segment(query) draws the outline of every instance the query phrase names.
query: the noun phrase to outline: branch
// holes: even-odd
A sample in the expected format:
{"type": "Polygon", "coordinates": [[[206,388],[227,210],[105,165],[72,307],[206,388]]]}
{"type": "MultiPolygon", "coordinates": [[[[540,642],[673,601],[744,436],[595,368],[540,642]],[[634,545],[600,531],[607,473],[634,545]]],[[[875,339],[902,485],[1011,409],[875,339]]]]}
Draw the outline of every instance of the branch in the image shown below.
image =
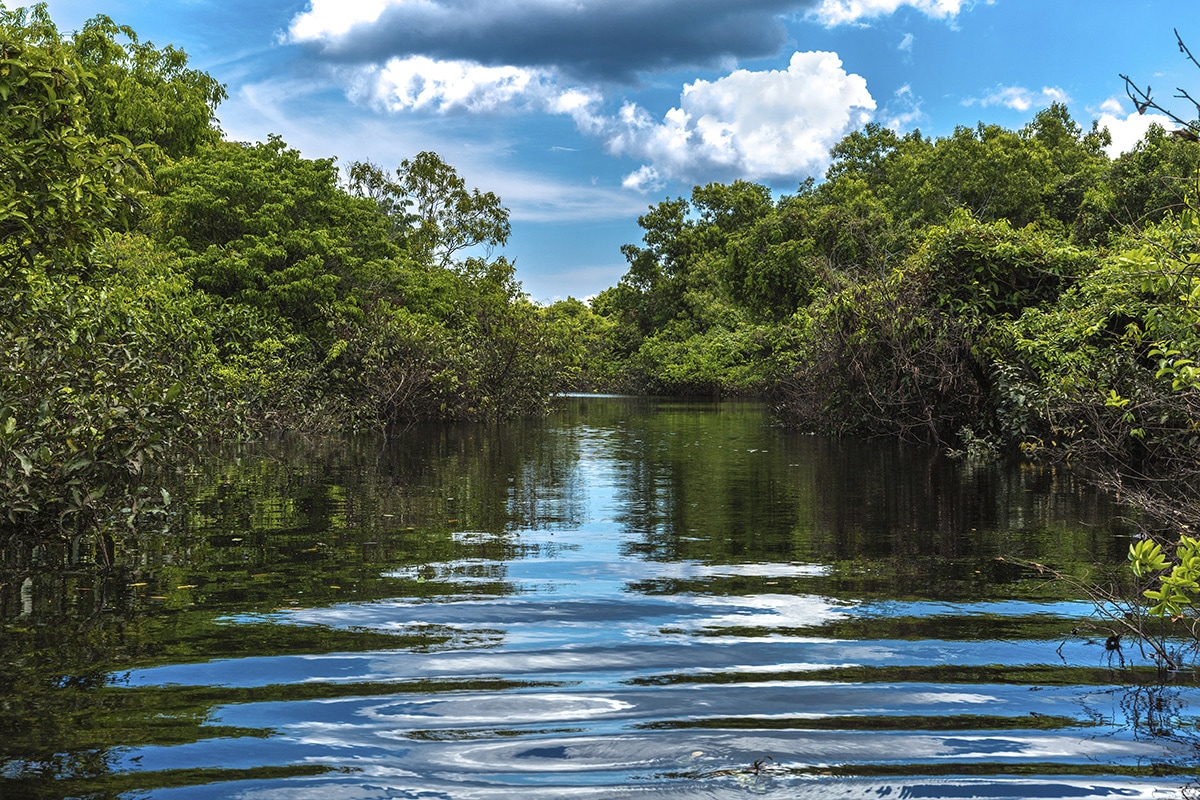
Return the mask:
{"type": "MultiPolygon", "coordinates": [[[[1191,141],[1200,141],[1200,123],[1184,119],[1161,105],[1152,98],[1152,88],[1148,84],[1144,91],[1126,74],[1118,74],[1125,82],[1126,94],[1134,104],[1138,114],[1142,115],[1151,109],[1160,112],[1177,124],[1183,126],[1180,130],[1172,131],[1173,134],[1191,141]]],[[[1183,40],[1177,29],[1173,29],[1181,53],[1199,69],[1200,62],[1192,53],[1183,40]]],[[[1190,102],[1200,116],[1200,103],[1185,90],[1177,87],[1176,98],[1190,102]]]]}
{"type": "Polygon", "coordinates": [[[1178,45],[1181,52],[1185,54],[1188,59],[1200,69],[1200,62],[1193,55],[1188,47],[1187,47],[1177,29],[1172,29],[1176,36],[1178,45]]]}

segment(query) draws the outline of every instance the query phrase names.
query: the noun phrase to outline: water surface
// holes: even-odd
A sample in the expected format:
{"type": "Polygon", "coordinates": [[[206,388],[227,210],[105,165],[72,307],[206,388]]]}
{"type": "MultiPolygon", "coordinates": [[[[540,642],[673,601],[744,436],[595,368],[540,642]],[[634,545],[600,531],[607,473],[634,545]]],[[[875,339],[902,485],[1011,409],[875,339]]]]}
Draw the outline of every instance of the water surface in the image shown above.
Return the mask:
{"type": "Polygon", "coordinates": [[[571,397],[550,420],[504,426],[436,426],[394,437],[271,442],[210,458],[184,477],[161,531],[124,546],[114,575],[48,569],[61,552],[9,552],[0,590],[0,680],[13,687],[0,707],[0,797],[277,798],[569,798],[896,797],[1049,798],[1172,797],[1193,778],[1195,688],[1186,680],[1163,685],[1135,648],[1105,649],[1108,632],[1079,591],[1018,566],[1029,559],[1093,581],[1123,561],[1131,531],[1120,508],[1065,471],[961,464],[928,449],[829,440],[778,429],[758,404],[571,397]]]}

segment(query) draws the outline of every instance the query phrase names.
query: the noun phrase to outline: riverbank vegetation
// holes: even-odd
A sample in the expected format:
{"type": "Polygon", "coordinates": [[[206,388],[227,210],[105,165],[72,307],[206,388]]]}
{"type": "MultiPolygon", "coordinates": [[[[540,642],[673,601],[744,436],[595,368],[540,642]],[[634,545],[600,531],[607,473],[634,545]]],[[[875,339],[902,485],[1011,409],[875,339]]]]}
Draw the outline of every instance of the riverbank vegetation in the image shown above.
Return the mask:
{"type": "Polygon", "coordinates": [[[317,430],[404,425],[431,419],[497,419],[544,410],[569,362],[556,328],[572,327],[543,314],[521,291],[511,263],[490,253],[509,236],[508,213],[494,194],[471,189],[436,153],[420,153],[390,171],[367,163],[340,167],[331,159],[306,159],[275,136],[256,144],[224,141],[215,114],[226,90],[215,78],[189,67],[183,52],[140,41],[135,32],[99,15],[69,38],[58,31],[44,6],[0,12],[0,344],[6,367],[0,375],[0,506],[5,527],[30,536],[111,534],[169,503],[169,494],[151,480],[157,465],[219,437],[252,436],[277,427],[317,430]]]}
{"type": "Polygon", "coordinates": [[[640,218],[643,240],[623,247],[628,273],[599,296],[538,307],[523,292],[509,260],[494,253],[509,238],[509,213],[495,194],[472,188],[437,153],[418,153],[394,167],[306,158],[276,136],[255,144],[225,141],[216,114],[226,89],[172,47],[157,47],[101,15],[66,37],[39,6],[0,13],[0,348],[0,524],[27,536],[113,534],[170,506],[170,495],[154,470],[208,441],[286,428],[314,431],[379,427],[395,431],[428,420],[496,420],[543,412],[558,391],[768,396],[785,423],[820,432],[923,440],[964,454],[1067,458],[1186,503],[1200,462],[1199,263],[1200,144],[1156,127],[1133,150],[1111,159],[1107,131],[1082,128],[1060,104],[1041,111],[1020,131],[982,124],[935,138],[870,124],[838,143],[823,182],[809,180],[788,195],[745,181],[697,186],[688,198],[665,198],[640,218]]]}

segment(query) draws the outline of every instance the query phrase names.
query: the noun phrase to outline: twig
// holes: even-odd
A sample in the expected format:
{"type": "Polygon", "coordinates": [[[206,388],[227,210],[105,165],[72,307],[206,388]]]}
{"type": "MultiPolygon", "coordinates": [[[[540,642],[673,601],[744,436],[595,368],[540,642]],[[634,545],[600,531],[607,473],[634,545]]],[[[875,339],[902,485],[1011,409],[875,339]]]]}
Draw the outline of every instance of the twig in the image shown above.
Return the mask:
{"type": "Polygon", "coordinates": [[[1180,49],[1193,64],[1200,68],[1200,62],[1195,58],[1179,33],[1177,29],[1172,29],[1176,36],[1178,45],[1180,49]]]}
{"type": "MultiPolygon", "coordinates": [[[[1126,94],[1134,104],[1138,114],[1143,115],[1148,110],[1153,109],[1163,114],[1177,124],[1183,126],[1183,129],[1174,133],[1192,141],[1200,140],[1200,123],[1184,119],[1155,101],[1152,96],[1152,88],[1148,84],[1145,91],[1126,74],[1119,74],[1125,83],[1126,94]]],[[[1200,69],[1200,63],[1187,46],[1177,29],[1173,29],[1180,51],[1195,65],[1200,69]]],[[[1177,87],[1176,98],[1189,101],[1200,115],[1200,103],[1186,90],[1177,87]]]]}

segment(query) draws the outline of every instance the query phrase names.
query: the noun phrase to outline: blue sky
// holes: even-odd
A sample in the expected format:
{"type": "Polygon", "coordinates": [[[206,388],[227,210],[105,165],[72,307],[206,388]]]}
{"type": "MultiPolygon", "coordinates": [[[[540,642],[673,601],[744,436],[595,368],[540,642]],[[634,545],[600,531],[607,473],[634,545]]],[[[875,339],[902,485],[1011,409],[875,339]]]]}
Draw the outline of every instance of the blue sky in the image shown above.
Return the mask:
{"type": "Polygon", "coordinates": [[[513,234],[503,253],[515,261],[524,289],[537,301],[590,296],[617,282],[626,269],[619,247],[641,239],[636,216],[665,197],[688,196],[693,185],[746,177],[787,194],[808,176],[822,177],[830,145],[868,121],[936,136],[982,121],[1018,128],[1051,102],[1063,101],[1084,128],[1097,119],[1114,133],[1114,152],[1133,146],[1153,117],[1136,115],[1117,73],[1129,74],[1184,116],[1191,112],[1172,96],[1179,86],[1200,94],[1200,73],[1176,48],[1173,27],[1200,53],[1200,4],[1195,0],[49,0],[51,15],[65,33],[99,12],[133,28],[143,40],[183,47],[196,65],[227,85],[230,97],[217,112],[228,139],[257,142],[277,133],[309,158],[336,156],[341,164],[367,159],[390,169],[417,152],[434,149],[472,185],[499,194],[512,213],[513,234]]]}

